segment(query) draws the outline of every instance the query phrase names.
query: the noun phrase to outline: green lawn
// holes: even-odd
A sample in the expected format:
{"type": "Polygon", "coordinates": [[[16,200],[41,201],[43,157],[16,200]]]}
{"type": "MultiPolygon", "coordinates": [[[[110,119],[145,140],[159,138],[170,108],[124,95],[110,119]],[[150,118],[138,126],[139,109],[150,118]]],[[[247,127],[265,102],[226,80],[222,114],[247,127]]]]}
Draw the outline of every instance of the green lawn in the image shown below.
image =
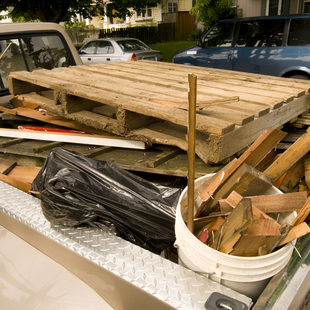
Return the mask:
{"type": "Polygon", "coordinates": [[[190,47],[192,47],[196,45],[196,41],[173,41],[169,42],[159,43],[153,44],[149,44],[149,46],[153,49],[162,51],[163,61],[170,62],[172,61],[172,57],[179,52],[190,47]]]}

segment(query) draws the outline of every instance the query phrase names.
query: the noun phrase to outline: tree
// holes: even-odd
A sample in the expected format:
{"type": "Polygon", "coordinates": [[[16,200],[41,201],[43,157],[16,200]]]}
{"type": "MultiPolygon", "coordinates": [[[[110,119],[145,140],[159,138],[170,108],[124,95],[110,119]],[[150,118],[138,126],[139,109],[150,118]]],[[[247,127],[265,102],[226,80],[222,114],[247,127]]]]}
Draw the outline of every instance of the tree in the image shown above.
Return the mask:
{"type": "Polygon", "coordinates": [[[155,6],[160,0],[112,0],[108,1],[80,0],[1,0],[0,5],[0,11],[4,11],[8,10],[11,18],[16,19],[22,18],[25,20],[35,20],[53,22],[69,21],[78,14],[86,18],[102,15],[101,16],[107,15],[111,17],[124,17],[130,14],[129,8],[139,11],[146,6],[155,6]]]}
{"type": "Polygon", "coordinates": [[[236,13],[235,8],[232,7],[234,0],[196,0],[194,5],[191,11],[192,14],[196,15],[197,22],[203,22],[204,26],[206,30],[210,28],[215,22],[221,19],[234,17],[236,13]]]}
{"type": "Polygon", "coordinates": [[[159,0],[110,0],[107,6],[107,10],[106,15],[110,17],[117,17],[124,18],[131,15],[132,11],[129,10],[130,8],[138,12],[139,12],[144,8],[147,6],[155,6],[161,1],[159,0]]]}

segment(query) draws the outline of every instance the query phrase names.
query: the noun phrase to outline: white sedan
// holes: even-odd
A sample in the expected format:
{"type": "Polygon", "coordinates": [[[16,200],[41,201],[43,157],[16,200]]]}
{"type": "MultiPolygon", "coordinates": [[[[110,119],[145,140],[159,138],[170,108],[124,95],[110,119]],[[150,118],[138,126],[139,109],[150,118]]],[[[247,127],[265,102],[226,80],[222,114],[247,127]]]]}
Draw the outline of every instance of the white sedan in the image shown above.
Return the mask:
{"type": "Polygon", "coordinates": [[[153,50],[140,40],[133,38],[106,38],[102,39],[98,39],[87,42],[79,51],[79,53],[83,63],[87,65],[90,64],[96,64],[114,62],[128,61],[143,60],[141,59],[158,61],[162,60],[162,56],[160,51],[153,50]]]}

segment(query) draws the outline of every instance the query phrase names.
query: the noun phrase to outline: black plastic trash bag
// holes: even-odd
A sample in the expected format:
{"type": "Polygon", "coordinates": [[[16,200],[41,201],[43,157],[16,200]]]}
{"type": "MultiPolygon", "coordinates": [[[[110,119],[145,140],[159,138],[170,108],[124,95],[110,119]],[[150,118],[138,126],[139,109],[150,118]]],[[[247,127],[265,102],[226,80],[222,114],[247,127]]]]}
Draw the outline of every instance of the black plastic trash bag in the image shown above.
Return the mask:
{"type": "Polygon", "coordinates": [[[181,190],[154,184],[139,177],[108,162],[90,159],[74,152],[59,148],[55,148],[51,151],[42,168],[32,185],[32,190],[40,192],[41,205],[44,215],[51,223],[72,226],[87,224],[94,226],[113,225],[119,236],[153,252],[159,253],[164,249],[172,245],[175,239],[174,227],[176,206],[181,190]]]}

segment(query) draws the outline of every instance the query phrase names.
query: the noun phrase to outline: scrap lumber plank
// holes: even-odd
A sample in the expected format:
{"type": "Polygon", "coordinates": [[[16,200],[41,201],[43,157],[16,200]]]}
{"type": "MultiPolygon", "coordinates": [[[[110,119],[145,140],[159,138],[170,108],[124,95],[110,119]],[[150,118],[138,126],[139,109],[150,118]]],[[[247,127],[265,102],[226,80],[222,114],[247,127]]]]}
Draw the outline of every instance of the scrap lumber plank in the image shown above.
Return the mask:
{"type": "Polygon", "coordinates": [[[225,198],[234,190],[239,194],[243,196],[250,196],[256,194],[263,194],[267,190],[268,190],[272,187],[272,183],[270,181],[265,175],[246,163],[242,163],[239,167],[232,172],[229,178],[225,179],[225,183],[220,179],[214,179],[218,182],[213,182],[214,189],[213,195],[210,196],[210,193],[205,190],[203,195],[200,194],[196,200],[196,204],[198,201],[198,208],[196,212],[195,217],[199,217],[201,215],[208,214],[212,210],[216,209],[220,199],[225,198]],[[216,186],[219,182],[221,186],[216,186]],[[202,198],[206,197],[207,200],[202,198]]]}
{"type": "Polygon", "coordinates": [[[274,182],[277,180],[289,169],[307,153],[310,151],[310,132],[309,130],[302,136],[283,153],[264,171],[265,175],[266,175],[274,182]]]}
{"type": "Polygon", "coordinates": [[[273,229],[270,229],[272,226],[269,221],[261,221],[261,223],[257,223],[257,227],[261,227],[265,229],[261,234],[250,234],[244,233],[235,246],[233,250],[229,253],[230,255],[251,257],[269,254],[272,250],[274,246],[278,241],[281,237],[281,234],[276,234],[273,229]]]}
{"type": "Polygon", "coordinates": [[[111,147],[104,146],[102,147],[98,147],[91,149],[84,153],[83,154],[84,156],[93,158],[93,157],[106,153],[113,151],[113,148],[111,147]]]}
{"type": "Polygon", "coordinates": [[[102,136],[97,135],[81,134],[75,134],[57,133],[45,132],[43,133],[35,131],[27,131],[11,129],[0,129],[0,137],[15,137],[20,139],[22,143],[23,139],[28,139],[48,141],[74,143],[82,144],[103,145],[128,148],[139,149],[145,149],[145,143],[141,141],[126,140],[122,138],[118,137],[102,136]]]}
{"type": "Polygon", "coordinates": [[[10,160],[2,158],[0,158],[0,173],[3,174],[8,174],[17,164],[17,162],[15,161],[10,160]]]}
{"type": "MultiPolygon", "coordinates": [[[[16,115],[24,116],[32,119],[51,124],[56,125],[63,127],[74,129],[86,132],[98,133],[102,134],[102,132],[101,131],[97,131],[92,127],[77,123],[67,119],[67,118],[57,115],[42,112],[28,108],[22,107],[17,107],[19,108],[10,109],[8,110],[12,110],[12,113],[16,113],[16,115]]],[[[34,97],[38,99],[39,95],[34,95],[28,94],[30,95],[22,96],[23,100],[27,100],[28,99],[31,101],[34,97]]]]}
{"type": "Polygon", "coordinates": [[[21,143],[25,141],[23,138],[15,138],[17,139],[13,139],[8,141],[4,141],[0,143],[0,147],[6,147],[11,145],[15,145],[21,143]]]}
{"type": "Polygon", "coordinates": [[[251,200],[253,205],[257,208],[267,213],[273,213],[292,212],[301,209],[304,205],[306,201],[307,197],[307,193],[305,192],[295,192],[279,194],[265,195],[246,197],[251,200]]]}
{"type": "Polygon", "coordinates": [[[179,149],[172,149],[168,150],[163,150],[163,152],[157,156],[153,160],[149,160],[145,162],[146,166],[151,167],[156,167],[161,164],[172,158],[173,158],[181,153],[181,150],[179,149]]]}
{"type": "Polygon", "coordinates": [[[304,165],[302,160],[300,160],[294,165],[284,174],[276,182],[281,181],[279,185],[274,184],[282,191],[285,192],[289,192],[293,190],[302,179],[305,175],[304,165]]]}
{"type": "Polygon", "coordinates": [[[295,226],[301,223],[306,220],[306,219],[310,213],[310,196],[309,196],[303,207],[302,207],[298,213],[297,217],[294,220],[292,225],[295,226]]]}
{"type": "MultiPolygon", "coordinates": [[[[180,109],[173,108],[154,103],[150,104],[142,100],[131,98],[118,94],[114,94],[108,91],[100,90],[88,86],[80,85],[78,89],[74,83],[61,83],[61,80],[50,77],[44,77],[34,72],[26,72],[22,71],[11,73],[9,77],[9,86],[11,94],[18,95],[27,92],[35,91],[38,86],[45,89],[49,88],[57,89],[62,88],[66,94],[65,101],[74,101],[70,106],[78,108],[75,100],[77,96],[106,105],[119,106],[130,111],[170,121],[177,124],[185,126],[187,125],[187,112],[180,109]],[[31,90],[31,84],[35,88],[31,90]]],[[[197,130],[205,131],[210,133],[221,134],[233,130],[234,126],[231,122],[220,120],[202,115],[197,115],[197,130]]],[[[83,112],[84,105],[84,101],[80,108],[83,112]]],[[[70,111],[66,111],[66,113],[70,113],[70,111]]]]}
{"type": "MultiPolygon", "coordinates": [[[[254,206],[265,213],[288,213],[299,210],[303,207],[307,199],[307,192],[303,191],[304,192],[294,192],[279,194],[264,195],[252,196],[246,196],[245,198],[249,198],[254,206]]],[[[220,208],[221,212],[229,212],[241,201],[243,197],[234,191],[232,191],[226,199],[219,199],[220,208]]]]}
{"type": "Polygon", "coordinates": [[[64,142],[50,142],[52,143],[45,144],[45,145],[33,148],[34,153],[39,153],[43,151],[50,150],[53,148],[58,147],[60,147],[64,145],[64,142]]]}
{"type": "Polygon", "coordinates": [[[286,236],[279,242],[278,247],[286,244],[309,233],[310,233],[310,228],[306,222],[302,222],[296,225],[291,228],[286,236]]]}
{"type": "Polygon", "coordinates": [[[242,196],[235,191],[232,191],[228,196],[226,199],[220,199],[219,201],[220,211],[223,212],[231,212],[240,202],[243,198],[243,196],[242,196]]]}
{"type": "Polygon", "coordinates": [[[241,237],[241,233],[247,229],[253,220],[253,216],[250,199],[243,199],[225,220],[222,225],[215,234],[214,241],[213,243],[211,239],[209,245],[213,248],[224,253],[230,253],[233,249],[234,246],[238,241],[241,237]]]}
{"type": "Polygon", "coordinates": [[[218,174],[216,179],[199,194],[198,201],[199,207],[196,213],[195,217],[199,217],[203,210],[206,206],[211,197],[215,195],[222,185],[232,176],[235,171],[239,169],[244,162],[255,168],[266,155],[286,134],[286,133],[276,129],[268,129],[236,160],[234,164],[229,167],[224,171],[218,174]]]}
{"type": "Polygon", "coordinates": [[[281,225],[276,221],[265,213],[253,205],[252,201],[251,203],[252,207],[253,219],[249,226],[242,233],[240,238],[233,248],[230,253],[231,255],[248,256],[253,256],[264,255],[270,253],[281,238],[281,225]]]}
{"type": "Polygon", "coordinates": [[[13,177],[0,173],[0,181],[4,182],[23,191],[27,193],[29,193],[30,189],[31,189],[31,185],[27,183],[23,182],[18,179],[14,177],[13,177]]]}
{"type": "Polygon", "coordinates": [[[10,177],[17,179],[22,182],[28,184],[32,184],[33,181],[41,169],[41,167],[27,166],[18,166],[14,167],[7,175],[10,177]]]}
{"type": "Polygon", "coordinates": [[[12,109],[11,109],[4,107],[0,106],[0,111],[5,113],[9,113],[13,115],[16,115],[17,114],[16,111],[15,111],[12,109]]]}

